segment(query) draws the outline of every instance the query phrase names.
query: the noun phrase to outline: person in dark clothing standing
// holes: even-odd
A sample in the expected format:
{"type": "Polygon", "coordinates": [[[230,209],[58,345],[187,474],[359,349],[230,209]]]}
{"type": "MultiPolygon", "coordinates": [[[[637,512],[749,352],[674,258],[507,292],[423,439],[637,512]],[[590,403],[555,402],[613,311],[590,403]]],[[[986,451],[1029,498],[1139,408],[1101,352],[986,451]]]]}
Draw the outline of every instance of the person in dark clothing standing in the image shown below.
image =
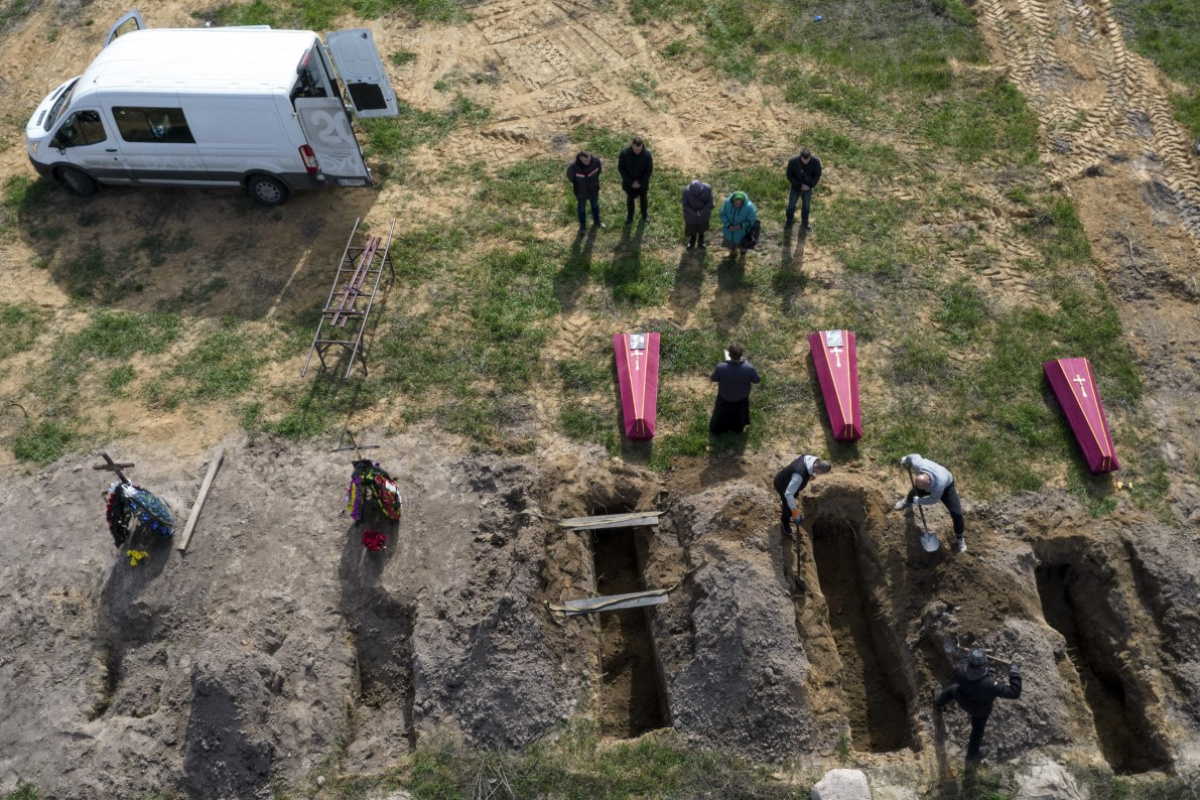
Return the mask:
{"type": "Polygon", "coordinates": [[[760,383],[761,377],[753,366],[743,358],[743,348],[738,342],[730,344],[727,353],[727,360],[717,365],[709,380],[718,384],[718,392],[713,412],[710,421],[710,434],[717,435],[731,431],[740,434],[749,423],[749,396],[752,384],[760,383]]]}
{"type": "Polygon", "coordinates": [[[582,232],[586,227],[586,205],[590,203],[595,228],[605,228],[600,218],[599,202],[600,178],[602,167],[600,159],[586,151],[580,151],[575,160],[567,167],[567,177],[573,188],[577,203],[579,227],[582,232]]]}
{"type": "Polygon", "coordinates": [[[685,222],[685,233],[689,238],[688,250],[697,247],[702,249],[706,248],[704,237],[709,228],[709,223],[714,206],[714,200],[711,186],[699,180],[694,180],[683,190],[682,197],[683,214],[685,222]]]}
{"type": "Polygon", "coordinates": [[[988,668],[988,658],[981,649],[973,649],[956,667],[954,672],[955,682],[941,691],[935,701],[935,709],[940,712],[952,699],[971,717],[971,731],[966,754],[967,762],[977,762],[986,755],[987,749],[981,747],[985,727],[995,698],[1019,699],[1022,689],[1022,679],[1019,665],[1015,661],[1010,665],[1008,685],[998,684],[988,668]]]}
{"type": "Polygon", "coordinates": [[[623,149],[619,154],[618,169],[622,179],[622,186],[627,196],[627,215],[624,224],[629,225],[633,220],[635,196],[638,200],[642,219],[647,222],[651,221],[647,211],[648,186],[653,170],[653,158],[650,150],[646,149],[641,137],[635,137],[629,146],[623,149]]]}
{"type": "Polygon", "coordinates": [[[773,484],[781,499],[781,533],[790,538],[793,533],[793,526],[799,528],[803,522],[797,502],[798,495],[812,478],[831,471],[831,464],[812,455],[802,454],[776,474],[773,484]]]}
{"type": "Polygon", "coordinates": [[[802,149],[800,153],[789,161],[786,174],[791,188],[786,213],[786,225],[793,225],[797,199],[802,199],[801,218],[801,229],[805,232],[812,231],[809,222],[812,191],[821,178],[822,168],[820,160],[807,149],[802,149]]]}

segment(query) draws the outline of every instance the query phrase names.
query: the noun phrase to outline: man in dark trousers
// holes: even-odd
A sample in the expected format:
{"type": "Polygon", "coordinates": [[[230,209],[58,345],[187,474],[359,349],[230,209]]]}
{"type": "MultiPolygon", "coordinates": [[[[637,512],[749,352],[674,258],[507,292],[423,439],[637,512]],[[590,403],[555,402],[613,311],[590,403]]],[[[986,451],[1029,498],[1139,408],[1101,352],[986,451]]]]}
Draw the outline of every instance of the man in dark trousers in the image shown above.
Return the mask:
{"type": "Polygon", "coordinates": [[[791,188],[786,213],[786,225],[790,226],[794,223],[795,210],[798,199],[802,199],[801,218],[801,229],[804,233],[812,230],[809,221],[812,191],[821,178],[822,168],[820,160],[807,149],[802,149],[800,153],[788,162],[786,175],[791,188]]]}
{"type": "Polygon", "coordinates": [[[653,158],[651,153],[644,145],[643,140],[639,137],[634,137],[630,145],[619,152],[618,169],[622,179],[622,186],[627,196],[627,215],[624,224],[629,225],[633,220],[635,196],[638,199],[642,220],[648,222],[650,218],[647,212],[648,185],[653,171],[653,158]]]}
{"type": "Polygon", "coordinates": [[[601,160],[587,151],[580,151],[575,160],[567,167],[567,179],[572,184],[577,203],[578,218],[580,231],[586,230],[586,205],[590,203],[595,228],[605,228],[600,218],[599,201],[601,165],[601,160]]]}
{"type": "Polygon", "coordinates": [[[981,649],[973,649],[956,667],[954,672],[955,682],[941,691],[935,701],[935,707],[938,712],[952,699],[971,717],[971,730],[966,756],[967,762],[979,762],[986,754],[988,749],[980,747],[987,720],[996,697],[1017,700],[1023,691],[1019,665],[1015,662],[1010,665],[1008,686],[998,684],[988,668],[988,658],[981,649]]]}
{"type": "Polygon", "coordinates": [[[740,434],[749,423],[749,396],[752,384],[760,383],[761,377],[750,363],[744,359],[742,346],[735,342],[729,345],[727,352],[727,360],[717,365],[709,380],[718,384],[718,394],[710,422],[710,434],[717,435],[731,431],[740,434]]]}
{"type": "Polygon", "coordinates": [[[894,510],[900,511],[910,507],[915,502],[921,505],[931,505],[941,502],[947,507],[953,523],[956,540],[955,547],[958,552],[965,552],[967,548],[964,536],[965,524],[960,502],[952,473],[941,465],[917,454],[911,454],[902,458],[900,464],[913,472],[913,486],[906,497],[899,500],[894,506],[894,510]]]}
{"type": "Polygon", "coordinates": [[[781,499],[781,534],[790,538],[793,534],[793,525],[798,529],[803,523],[797,501],[798,495],[812,478],[827,473],[831,470],[831,464],[812,455],[802,454],[776,474],[773,484],[781,499]]]}

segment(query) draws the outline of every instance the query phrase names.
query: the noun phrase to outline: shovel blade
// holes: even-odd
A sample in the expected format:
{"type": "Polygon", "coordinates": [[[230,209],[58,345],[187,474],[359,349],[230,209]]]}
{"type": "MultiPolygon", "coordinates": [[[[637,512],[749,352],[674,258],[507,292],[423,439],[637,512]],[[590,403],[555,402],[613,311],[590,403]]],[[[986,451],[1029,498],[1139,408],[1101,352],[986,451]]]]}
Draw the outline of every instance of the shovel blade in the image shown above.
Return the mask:
{"type": "Polygon", "coordinates": [[[925,552],[930,553],[937,551],[940,546],[940,541],[936,534],[929,533],[921,536],[920,541],[922,547],[925,552]]]}

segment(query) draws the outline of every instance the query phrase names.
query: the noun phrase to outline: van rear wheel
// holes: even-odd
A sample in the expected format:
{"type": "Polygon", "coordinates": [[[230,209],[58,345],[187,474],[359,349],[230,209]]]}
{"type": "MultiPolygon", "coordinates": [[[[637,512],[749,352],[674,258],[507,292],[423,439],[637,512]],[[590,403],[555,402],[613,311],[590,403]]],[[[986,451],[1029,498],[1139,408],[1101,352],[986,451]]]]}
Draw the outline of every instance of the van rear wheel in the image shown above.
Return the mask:
{"type": "Polygon", "coordinates": [[[268,175],[255,175],[248,182],[247,189],[254,201],[265,206],[277,206],[283,204],[288,199],[288,189],[280,180],[268,175]]]}
{"type": "Polygon", "coordinates": [[[64,167],[58,171],[58,179],[71,191],[79,196],[88,197],[94,194],[98,188],[95,180],[81,171],[70,167],[64,167]]]}

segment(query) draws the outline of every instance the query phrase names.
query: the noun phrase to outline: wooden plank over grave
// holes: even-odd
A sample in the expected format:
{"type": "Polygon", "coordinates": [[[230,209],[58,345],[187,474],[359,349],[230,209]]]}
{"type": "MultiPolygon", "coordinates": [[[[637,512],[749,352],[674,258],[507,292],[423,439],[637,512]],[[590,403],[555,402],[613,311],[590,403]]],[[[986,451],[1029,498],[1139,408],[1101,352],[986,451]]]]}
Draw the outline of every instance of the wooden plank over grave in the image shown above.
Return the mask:
{"type": "Polygon", "coordinates": [[[592,598],[583,598],[566,601],[563,605],[550,605],[550,610],[562,612],[568,616],[572,616],[658,605],[668,602],[668,589],[658,589],[646,591],[592,598]]]}
{"type": "Polygon", "coordinates": [[[566,519],[559,522],[561,526],[577,531],[649,526],[657,526],[663,511],[649,511],[566,519]]]}

